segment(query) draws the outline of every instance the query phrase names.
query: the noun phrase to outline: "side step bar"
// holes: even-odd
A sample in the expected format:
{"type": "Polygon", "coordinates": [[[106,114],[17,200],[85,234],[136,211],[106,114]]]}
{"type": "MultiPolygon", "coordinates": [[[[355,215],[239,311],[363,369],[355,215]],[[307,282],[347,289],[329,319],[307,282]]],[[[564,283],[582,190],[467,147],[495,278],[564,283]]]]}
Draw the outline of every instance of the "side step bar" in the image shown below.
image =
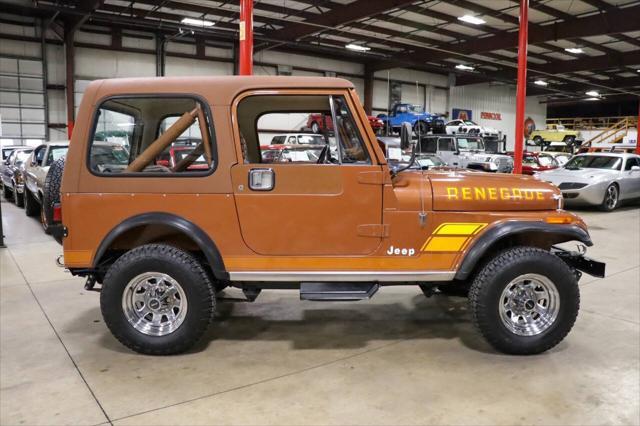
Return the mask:
{"type": "Polygon", "coordinates": [[[314,301],[353,301],[369,299],[376,293],[379,287],[378,283],[356,282],[333,282],[329,283],[323,282],[304,282],[300,284],[300,299],[314,301]]]}

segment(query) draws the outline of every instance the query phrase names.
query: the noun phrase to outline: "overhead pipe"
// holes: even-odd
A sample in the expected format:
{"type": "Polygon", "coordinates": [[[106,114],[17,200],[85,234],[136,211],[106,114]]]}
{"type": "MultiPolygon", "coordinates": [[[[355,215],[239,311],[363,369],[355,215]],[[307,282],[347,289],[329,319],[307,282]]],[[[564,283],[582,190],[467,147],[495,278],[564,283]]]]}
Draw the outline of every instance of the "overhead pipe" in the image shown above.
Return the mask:
{"type": "Polygon", "coordinates": [[[528,0],[520,0],[520,17],[518,58],[517,81],[516,104],[516,122],[514,148],[514,166],[513,173],[518,174],[522,174],[522,165],[524,145],[524,127],[526,99],[527,71],[528,22],[528,9],[529,5],[528,0]]]}
{"type": "Polygon", "coordinates": [[[240,11],[239,34],[239,75],[253,75],[253,0],[240,0],[240,11]]]}

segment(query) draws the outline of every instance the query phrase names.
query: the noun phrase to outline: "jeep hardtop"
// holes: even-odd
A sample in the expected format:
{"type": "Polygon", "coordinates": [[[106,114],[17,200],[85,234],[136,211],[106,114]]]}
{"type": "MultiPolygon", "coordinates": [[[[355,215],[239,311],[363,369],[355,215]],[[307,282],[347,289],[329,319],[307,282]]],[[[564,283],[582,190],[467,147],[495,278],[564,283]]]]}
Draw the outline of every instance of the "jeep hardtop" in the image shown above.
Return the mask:
{"type": "MultiPolygon", "coordinates": [[[[100,291],[100,304],[105,323],[117,339],[133,350],[149,354],[172,354],[188,350],[203,334],[215,315],[218,294],[227,286],[240,288],[251,302],[262,290],[299,289],[301,300],[336,301],[368,299],[385,285],[416,285],[429,297],[435,292],[468,295],[473,322],[494,348],[510,354],[535,354],[553,347],[570,332],[578,312],[580,271],[603,277],[604,265],[555,245],[569,241],[592,245],[585,223],[577,216],[562,209],[562,196],[555,186],[529,177],[448,170],[430,170],[387,160],[370,126],[352,83],[341,79],[289,77],[193,77],[100,80],[92,82],[84,93],[67,157],[52,166],[50,186],[62,185],[49,202],[52,232],[64,243],[64,266],[75,275],[87,277],[86,289],[100,291]],[[335,130],[326,134],[316,161],[265,162],[260,141],[270,141],[275,134],[294,132],[310,114],[330,114],[335,130]],[[167,162],[162,155],[188,138],[191,150],[176,162],[167,162]]],[[[410,143],[403,137],[403,149],[410,143]]]]}

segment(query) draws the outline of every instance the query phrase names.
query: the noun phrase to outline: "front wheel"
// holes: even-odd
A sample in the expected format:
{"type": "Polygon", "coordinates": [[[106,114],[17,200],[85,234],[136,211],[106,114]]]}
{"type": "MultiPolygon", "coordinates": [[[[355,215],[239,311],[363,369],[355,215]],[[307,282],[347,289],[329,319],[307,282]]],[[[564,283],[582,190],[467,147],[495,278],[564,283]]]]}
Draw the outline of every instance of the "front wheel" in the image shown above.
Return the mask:
{"type": "Polygon", "coordinates": [[[554,347],[568,334],[576,320],[579,308],[579,289],[575,274],[563,260],[548,251],[532,247],[515,247],[502,252],[484,266],[477,275],[471,287],[469,295],[470,310],[475,325],[494,348],[504,353],[521,355],[538,354],[554,347]]]}
{"type": "Polygon", "coordinates": [[[606,189],[603,201],[600,206],[600,210],[608,212],[615,210],[618,205],[619,201],[619,191],[618,186],[614,184],[610,184],[606,189]]]}
{"type": "Polygon", "coordinates": [[[24,200],[25,214],[30,217],[37,216],[40,210],[38,202],[35,197],[25,185],[24,194],[24,200]]]}
{"type": "Polygon", "coordinates": [[[320,132],[320,128],[318,123],[314,121],[311,126],[311,131],[315,134],[319,134],[320,132]]]}
{"type": "Polygon", "coordinates": [[[115,337],[126,346],[139,353],[155,355],[166,355],[184,352],[195,344],[205,332],[213,316],[215,308],[214,286],[205,270],[199,261],[189,253],[174,247],[162,244],[148,244],[133,249],[123,255],[109,268],[105,277],[100,297],[101,310],[105,322],[115,337]]]}

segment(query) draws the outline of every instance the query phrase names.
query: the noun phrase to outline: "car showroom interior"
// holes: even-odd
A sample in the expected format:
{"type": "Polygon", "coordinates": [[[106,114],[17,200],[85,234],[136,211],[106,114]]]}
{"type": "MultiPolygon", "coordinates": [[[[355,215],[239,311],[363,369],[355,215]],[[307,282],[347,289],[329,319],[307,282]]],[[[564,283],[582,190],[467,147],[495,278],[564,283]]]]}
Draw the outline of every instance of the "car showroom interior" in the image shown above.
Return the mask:
{"type": "Polygon", "coordinates": [[[0,0],[0,425],[640,425],[640,0],[0,0]]]}

